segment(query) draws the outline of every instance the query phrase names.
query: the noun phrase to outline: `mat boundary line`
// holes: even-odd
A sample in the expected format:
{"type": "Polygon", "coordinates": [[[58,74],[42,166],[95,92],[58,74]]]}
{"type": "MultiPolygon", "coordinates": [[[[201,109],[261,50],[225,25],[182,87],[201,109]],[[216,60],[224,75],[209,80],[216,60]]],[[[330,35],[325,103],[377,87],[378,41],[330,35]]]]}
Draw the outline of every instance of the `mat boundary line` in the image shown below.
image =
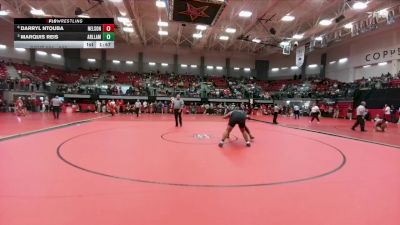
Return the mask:
{"type": "MultiPolygon", "coordinates": [[[[127,177],[116,175],[106,173],[101,171],[97,171],[87,168],[81,166],[71,161],[64,157],[62,153],[62,147],[67,143],[76,138],[95,133],[103,132],[121,128],[110,128],[97,131],[92,131],[74,136],[67,139],[60,143],[57,147],[56,151],[58,158],[69,166],[84,172],[108,178],[124,181],[139,183],[151,184],[169,186],[185,187],[194,188],[240,188],[261,187],[290,184],[309,181],[322,178],[333,174],[341,170],[345,166],[347,162],[347,158],[345,154],[337,147],[328,143],[318,140],[314,138],[303,137],[330,147],[336,151],[341,156],[341,160],[340,164],[333,169],[329,171],[323,173],[308,177],[299,178],[291,180],[281,181],[277,181],[264,183],[242,184],[199,184],[179,183],[163,181],[149,180],[127,177]]],[[[299,136],[299,135],[288,133],[290,135],[299,136]]]]}
{"type": "Polygon", "coordinates": [[[109,115],[105,115],[105,116],[81,120],[76,121],[59,125],[49,127],[31,131],[21,133],[10,135],[3,137],[0,138],[0,142],[22,137],[31,135],[45,132],[49,131],[63,128],[79,124],[87,123],[93,121],[93,120],[102,119],[108,117],[109,117],[109,115]]]}

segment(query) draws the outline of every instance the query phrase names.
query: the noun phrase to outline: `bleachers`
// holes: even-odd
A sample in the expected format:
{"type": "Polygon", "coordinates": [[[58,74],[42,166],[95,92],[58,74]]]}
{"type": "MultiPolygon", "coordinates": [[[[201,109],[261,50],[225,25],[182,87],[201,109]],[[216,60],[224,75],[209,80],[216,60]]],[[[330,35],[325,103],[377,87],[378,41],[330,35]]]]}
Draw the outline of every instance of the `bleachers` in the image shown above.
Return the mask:
{"type": "Polygon", "coordinates": [[[43,81],[47,82],[48,81],[52,81],[60,83],[70,84],[78,82],[82,78],[83,80],[96,79],[99,77],[98,71],[90,70],[79,70],[79,72],[72,73],[68,73],[61,69],[54,68],[42,66],[38,66],[32,67],[28,65],[15,63],[14,66],[18,73],[23,77],[27,77],[31,79],[43,81]]]}
{"type": "Polygon", "coordinates": [[[274,81],[270,83],[266,90],[267,91],[274,92],[279,91],[285,87],[291,85],[297,85],[301,83],[303,81],[299,80],[277,80],[279,81],[274,81]]]}
{"type": "Polygon", "coordinates": [[[226,79],[225,79],[221,77],[212,77],[207,79],[209,80],[207,81],[214,83],[215,87],[218,88],[225,88],[227,87],[227,83],[226,79]]]}
{"type": "Polygon", "coordinates": [[[400,79],[396,79],[398,80],[392,80],[389,82],[389,86],[392,88],[400,88],[400,79]]]}
{"type": "MultiPolygon", "coordinates": [[[[128,95],[137,94],[147,94],[145,87],[149,86],[159,94],[171,95],[172,91],[179,91],[191,97],[201,97],[204,92],[203,86],[207,88],[206,94],[210,97],[217,98],[245,98],[251,95],[256,97],[281,99],[288,98],[336,98],[338,97],[351,98],[354,92],[361,87],[373,88],[377,88],[377,84],[381,84],[378,88],[400,88],[400,73],[394,76],[390,74],[383,74],[379,77],[358,80],[352,83],[343,83],[335,80],[315,78],[311,78],[307,80],[292,79],[269,81],[260,81],[247,78],[242,78],[208,77],[205,79],[201,77],[193,75],[155,74],[141,74],[130,72],[108,71],[103,84],[111,84],[119,90],[121,85],[130,86],[134,89],[128,95]]],[[[37,83],[39,81],[50,81],[63,84],[74,85],[73,90],[79,90],[79,86],[83,84],[92,84],[100,75],[98,71],[90,70],[83,70],[73,73],[68,73],[61,69],[52,68],[45,66],[38,66],[32,67],[28,65],[15,63],[14,66],[23,79],[21,86],[26,86],[30,83],[37,83]]],[[[7,76],[7,71],[4,63],[0,65],[0,79],[4,80],[7,76]]]]}
{"type": "Polygon", "coordinates": [[[65,71],[59,69],[47,67],[39,66],[32,67],[28,65],[15,63],[13,65],[19,74],[23,77],[27,77],[33,79],[37,79],[42,81],[46,81],[52,80],[60,82],[62,77],[65,75],[65,71]]]}

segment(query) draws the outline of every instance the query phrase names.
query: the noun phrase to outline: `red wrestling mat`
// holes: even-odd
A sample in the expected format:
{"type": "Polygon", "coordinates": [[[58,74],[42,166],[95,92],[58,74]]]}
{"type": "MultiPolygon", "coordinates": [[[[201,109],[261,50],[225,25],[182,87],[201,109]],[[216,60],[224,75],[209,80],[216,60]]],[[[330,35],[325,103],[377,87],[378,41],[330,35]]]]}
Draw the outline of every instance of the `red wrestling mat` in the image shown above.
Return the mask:
{"type": "Polygon", "coordinates": [[[263,225],[267,224],[282,225],[302,224],[313,225],[374,225],[378,224],[395,225],[400,224],[400,178],[400,154],[399,149],[250,121],[248,125],[256,138],[250,148],[245,147],[243,139],[236,127],[230,141],[221,149],[217,145],[227,121],[214,117],[184,117],[184,128],[175,128],[170,116],[142,117],[137,120],[130,116],[117,116],[96,121],[0,142],[0,224],[15,225],[119,224],[164,225],[190,224],[263,225]]]}

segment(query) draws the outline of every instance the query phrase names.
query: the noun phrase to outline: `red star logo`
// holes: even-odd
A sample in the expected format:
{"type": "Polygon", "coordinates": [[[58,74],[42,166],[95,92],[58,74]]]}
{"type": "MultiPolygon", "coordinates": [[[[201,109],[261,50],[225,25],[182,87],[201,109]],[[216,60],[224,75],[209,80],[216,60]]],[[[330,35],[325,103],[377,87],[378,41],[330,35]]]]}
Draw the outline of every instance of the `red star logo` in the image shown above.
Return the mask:
{"type": "Polygon", "coordinates": [[[185,3],[187,4],[187,8],[186,11],[179,12],[179,14],[183,14],[189,16],[193,22],[195,20],[199,17],[204,17],[208,18],[210,16],[205,13],[205,10],[210,6],[205,6],[197,8],[192,5],[190,5],[189,3],[185,3]]]}

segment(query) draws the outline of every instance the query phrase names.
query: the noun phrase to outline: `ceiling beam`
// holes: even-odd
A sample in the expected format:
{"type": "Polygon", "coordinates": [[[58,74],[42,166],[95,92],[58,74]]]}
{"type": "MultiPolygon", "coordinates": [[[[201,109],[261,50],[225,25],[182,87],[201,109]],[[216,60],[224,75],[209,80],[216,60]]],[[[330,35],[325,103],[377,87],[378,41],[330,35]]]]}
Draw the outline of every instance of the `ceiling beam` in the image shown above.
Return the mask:
{"type": "MultiPolygon", "coordinates": [[[[307,36],[302,40],[309,40],[307,39],[316,35],[320,35],[325,32],[332,33],[338,28],[337,24],[333,24],[327,27],[324,27],[318,26],[318,22],[320,18],[318,18],[313,25],[309,26],[307,30],[307,36]]],[[[346,15],[344,16],[347,18],[340,23],[346,23],[346,21],[353,21],[354,19],[358,20],[356,19],[361,15],[365,15],[359,13],[352,10],[344,10],[344,7],[343,10],[340,14],[346,15]]],[[[369,4],[368,11],[374,11],[381,6],[379,3],[381,3],[386,6],[386,4],[381,2],[376,2],[374,1],[369,4]]],[[[337,12],[334,16],[338,16],[337,12]]],[[[343,3],[346,4],[348,3],[343,3]]]]}
{"type": "MultiPolygon", "coordinates": [[[[110,2],[106,2],[105,5],[103,5],[104,3],[98,7],[101,7],[102,11],[108,16],[106,17],[113,18],[117,11],[119,11],[118,8],[110,2]]],[[[124,30],[121,29],[119,29],[115,31],[115,33],[118,32],[121,38],[127,42],[128,43],[130,43],[129,34],[122,31],[124,30]]],[[[96,13],[96,11],[93,12],[96,13]]],[[[95,10],[97,10],[96,8],[95,10]]]]}
{"type": "Polygon", "coordinates": [[[178,48],[181,42],[182,33],[183,27],[182,25],[178,25],[177,38],[176,43],[176,45],[178,48]]]}
{"type": "Polygon", "coordinates": [[[8,2],[4,0],[0,0],[0,4],[2,5],[2,10],[7,9],[12,11],[11,15],[15,15],[17,17],[27,17],[27,15],[24,15],[24,14],[20,12],[20,8],[18,8],[17,4],[16,6],[17,2],[18,1],[14,1],[15,6],[14,6],[8,2]]]}
{"type": "Polygon", "coordinates": [[[145,35],[145,34],[141,21],[141,19],[136,10],[132,8],[131,3],[132,1],[132,4],[135,4],[135,0],[125,0],[123,1],[128,14],[131,19],[139,38],[142,45],[146,46],[147,45],[147,41],[145,35]]]}
{"type": "MultiPolygon", "coordinates": [[[[297,9],[301,9],[299,8],[302,7],[303,4],[307,3],[307,1],[303,1],[299,2],[295,5],[290,7],[290,9],[288,13],[287,13],[283,15],[292,14],[293,11],[297,9]]],[[[285,22],[280,22],[278,26],[277,32],[277,36],[278,35],[283,32],[279,32],[282,30],[282,27],[286,27],[287,25],[287,23],[285,22]]],[[[281,19],[280,17],[279,19],[281,19]]]]}
{"type": "Polygon", "coordinates": [[[229,11],[228,8],[230,6],[229,2],[227,2],[222,12],[213,26],[209,26],[209,27],[205,32],[205,33],[199,42],[194,46],[193,47],[201,48],[201,49],[205,47],[209,40],[210,35],[211,35],[216,28],[218,23],[224,19],[228,12],[229,11]]]}
{"type": "Polygon", "coordinates": [[[227,47],[226,49],[230,49],[231,47],[235,45],[236,41],[238,36],[249,33],[259,22],[259,20],[257,19],[265,17],[267,14],[267,13],[271,12],[272,9],[281,2],[283,2],[280,0],[274,0],[262,13],[258,18],[257,18],[243,30],[245,31],[241,33],[236,36],[233,37],[231,42],[227,47]]]}
{"type": "Polygon", "coordinates": [[[11,12],[8,16],[4,16],[0,17],[2,19],[8,22],[13,24],[14,22],[12,18],[12,17],[17,18],[23,18],[28,16],[21,13],[21,12],[20,8],[16,5],[17,3],[17,1],[14,2],[15,6],[14,6],[8,2],[4,0],[0,0],[0,4],[2,5],[2,10],[10,10],[11,12]]]}
{"type": "MultiPolygon", "coordinates": [[[[303,28],[306,23],[310,23],[310,20],[314,18],[319,14],[311,13],[306,13],[304,17],[296,18],[297,23],[294,23],[286,29],[280,32],[279,33],[278,35],[282,37],[287,37],[291,38],[293,34],[288,34],[288,33],[293,31],[293,29],[298,28],[298,32],[297,30],[298,33],[302,27],[303,28]]],[[[325,2],[321,2],[321,8],[317,11],[323,13],[327,10],[331,8],[337,4],[341,2],[343,2],[343,0],[325,0],[325,2]]],[[[313,22],[311,22],[311,27],[310,26],[306,26],[308,27],[307,30],[311,28],[313,27],[315,23],[313,22]]]]}

